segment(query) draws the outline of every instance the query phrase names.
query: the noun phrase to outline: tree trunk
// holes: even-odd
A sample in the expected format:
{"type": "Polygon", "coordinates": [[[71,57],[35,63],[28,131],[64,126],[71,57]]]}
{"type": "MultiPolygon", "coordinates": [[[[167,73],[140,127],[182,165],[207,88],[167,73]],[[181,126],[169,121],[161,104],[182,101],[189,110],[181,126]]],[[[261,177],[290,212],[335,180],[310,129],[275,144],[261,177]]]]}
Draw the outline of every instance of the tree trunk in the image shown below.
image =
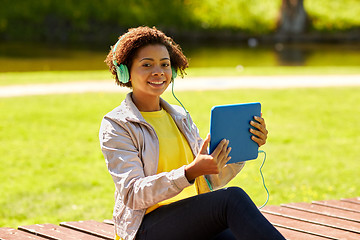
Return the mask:
{"type": "Polygon", "coordinates": [[[278,26],[278,32],[284,34],[298,34],[306,32],[308,23],[308,19],[307,14],[304,8],[304,3],[303,5],[304,0],[282,0],[282,2],[280,18],[278,26]]]}

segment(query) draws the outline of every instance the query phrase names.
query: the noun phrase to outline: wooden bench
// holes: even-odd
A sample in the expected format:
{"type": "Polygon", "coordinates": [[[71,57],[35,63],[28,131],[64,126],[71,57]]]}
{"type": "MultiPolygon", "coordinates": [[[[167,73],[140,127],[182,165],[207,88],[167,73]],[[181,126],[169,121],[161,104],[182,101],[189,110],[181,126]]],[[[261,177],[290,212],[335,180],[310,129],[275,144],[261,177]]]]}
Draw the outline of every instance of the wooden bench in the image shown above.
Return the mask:
{"type": "MultiPolygon", "coordinates": [[[[327,239],[344,239],[351,240],[353,239],[360,240],[360,197],[357,198],[325,201],[315,201],[311,203],[297,203],[283,204],[280,206],[266,206],[261,210],[265,217],[288,239],[294,240],[327,239]]],[[[50,224],[40,224],[25,226],[21,226],[17,229],[9,228],[0,228],[0,240],[26,240],[31,239],[35,240],[48,239],[58,240],[62,239],[66,240],[68,239],[87,240],[114,239],[114,228],[112,220],[106,220],[103,222],[90,221],[63,222],[58,225],[50,224]]]]}

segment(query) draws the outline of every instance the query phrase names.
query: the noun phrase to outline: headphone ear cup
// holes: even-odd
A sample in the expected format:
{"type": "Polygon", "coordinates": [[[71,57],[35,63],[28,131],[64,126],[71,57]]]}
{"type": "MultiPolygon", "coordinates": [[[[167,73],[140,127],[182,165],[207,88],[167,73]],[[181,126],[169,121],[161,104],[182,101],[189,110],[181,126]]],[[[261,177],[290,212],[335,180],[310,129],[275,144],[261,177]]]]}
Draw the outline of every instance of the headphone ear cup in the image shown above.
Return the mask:
{"type": "Polygon", "coordinates": [[[177,72],[175,68],[173,67],[171,67],[172,73],[172,80],[174,80],[177,76],[177,72]]]}
{"type": "Polygon", "coordinates": [[[129,72],[127,66],[123,64],[120,64],[120,66],[116,65],[115,65],[117,73],[118,80],[120,81],[120,82],[125,84],[129,82],[129,72]]]}

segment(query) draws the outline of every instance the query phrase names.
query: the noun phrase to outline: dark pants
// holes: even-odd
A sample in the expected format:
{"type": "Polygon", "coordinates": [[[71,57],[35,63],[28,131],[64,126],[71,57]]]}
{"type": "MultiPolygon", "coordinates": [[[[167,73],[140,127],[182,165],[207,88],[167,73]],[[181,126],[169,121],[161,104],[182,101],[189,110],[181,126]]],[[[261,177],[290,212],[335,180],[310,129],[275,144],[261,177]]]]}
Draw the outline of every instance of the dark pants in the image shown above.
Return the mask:
{"type": "Polygon", "coordinates": [[[245,192],[241,188],[231,187],[212,192],[195,196],[161,207],[146,215],[144,218],[136,238],[136,240],[193,240],[216,240],[249,239],[254,240],[269,239],[274,240],[281,239],[285,239],[260,212],[256,206],[245,192]]]}

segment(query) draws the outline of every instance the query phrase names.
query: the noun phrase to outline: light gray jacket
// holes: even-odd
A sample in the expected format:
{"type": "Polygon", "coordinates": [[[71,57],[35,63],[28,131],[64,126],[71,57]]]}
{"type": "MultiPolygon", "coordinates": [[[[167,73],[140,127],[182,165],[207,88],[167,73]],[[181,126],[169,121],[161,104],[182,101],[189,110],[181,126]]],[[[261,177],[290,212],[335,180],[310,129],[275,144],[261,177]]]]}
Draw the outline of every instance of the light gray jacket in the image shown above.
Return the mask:
{"type": "MultiPolygon", "coordinates": [[[[171,171],[157,174],[158,159],[159,153],[159,142],[155,131],[151,125],[147,123],[133,102],[131,96],[130,92],[124,101],[117,108],[105,115],[101,124],[99,135],[101,148],[109,171],[115,184],[115,204],[113,214],[116,234],[125,240],[130,240],[134,239],[139,228],[147,208],[166,199],[173,197],[179,193],[186,187],[191,185],[185,176],[185,166],[171,171]]],[[[196,156],[199,151],[203,141],[199,135],[197,128],[189,116],[191,130],[189,126],[186,113],[181,107],[169,104],[165,101],[161,99],[161,105],[173,118],[177,126],[188,141],[194,156],[196,156]]],[[[239,164],[230,164],[225,166],[222,170],[220,174],[205,176],[210,182],[214,189],[222,187],[235,176],[243,167],[244,163],[239,164]]],[[[209,189],[203,176],[199,181],[199,189],[200,193],[208,192],[209,189]]]]}

